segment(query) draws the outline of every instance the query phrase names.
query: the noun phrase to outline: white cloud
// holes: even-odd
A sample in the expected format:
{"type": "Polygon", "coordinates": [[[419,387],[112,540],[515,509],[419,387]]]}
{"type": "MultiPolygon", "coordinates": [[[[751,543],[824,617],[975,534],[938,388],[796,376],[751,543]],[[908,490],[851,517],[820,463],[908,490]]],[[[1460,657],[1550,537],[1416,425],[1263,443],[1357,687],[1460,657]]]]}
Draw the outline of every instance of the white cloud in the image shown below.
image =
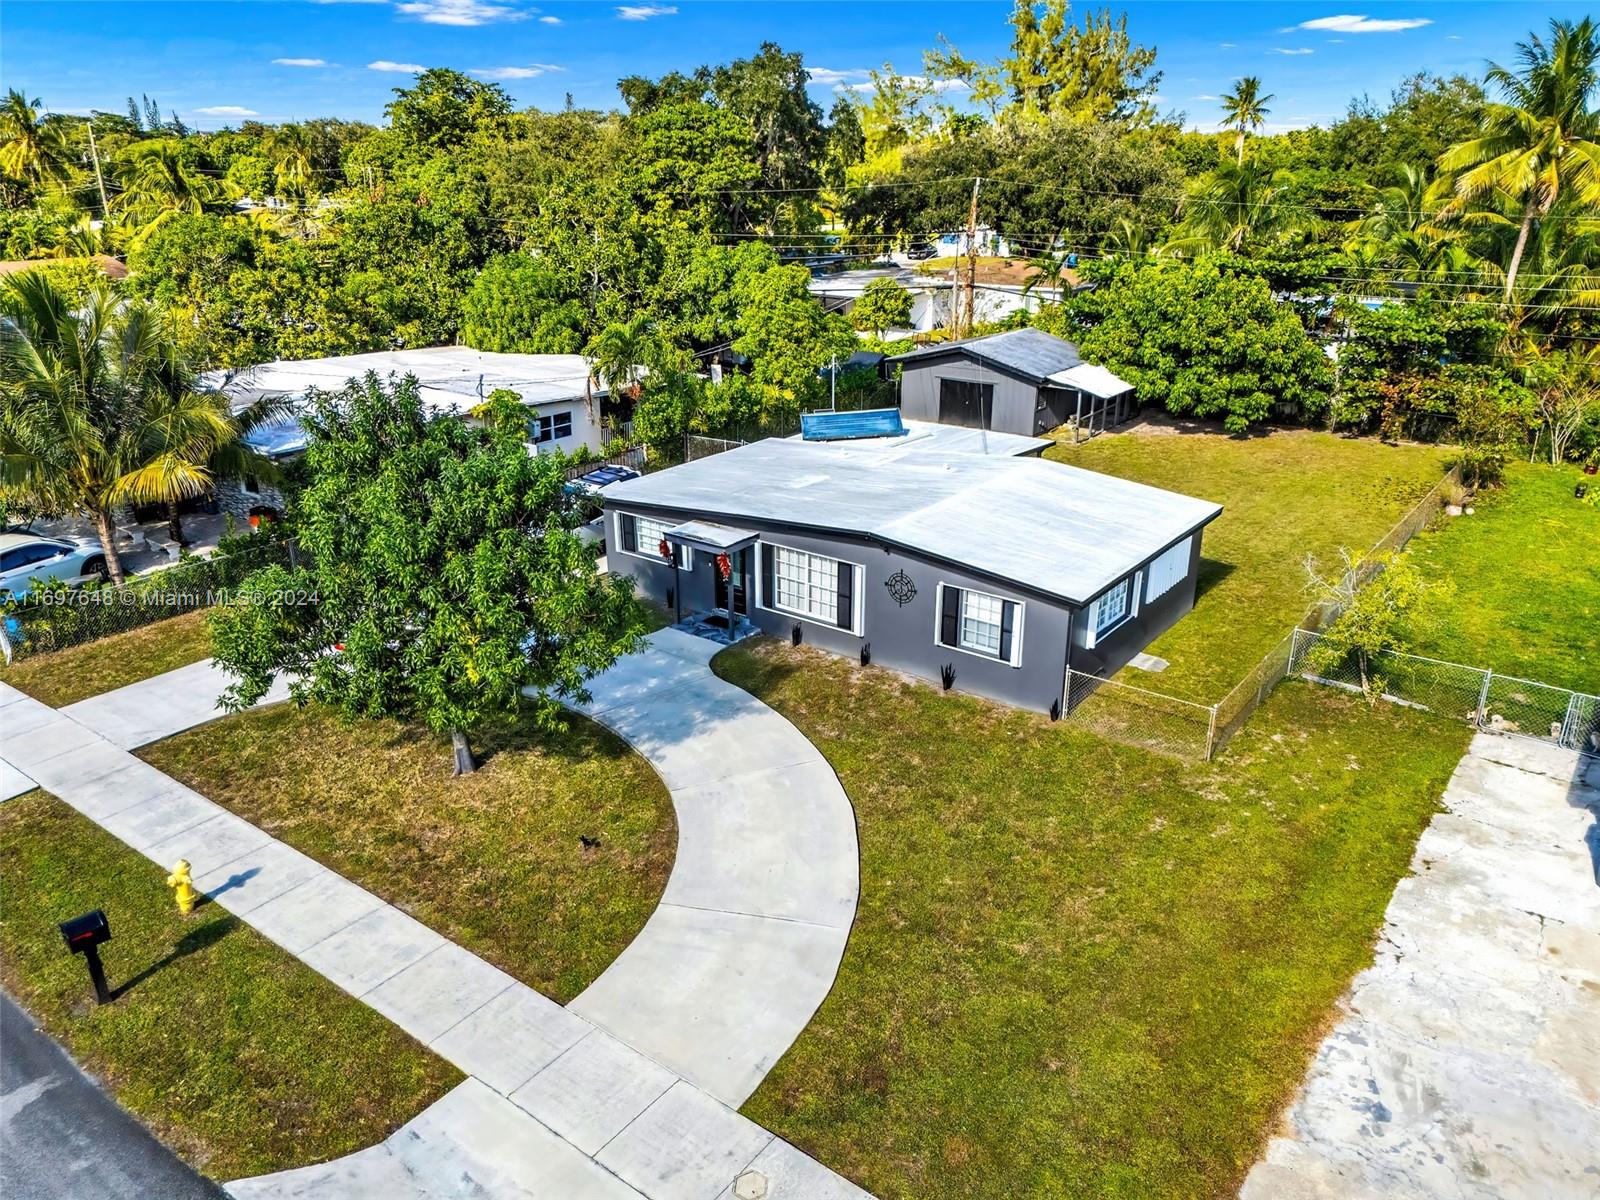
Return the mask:
{"type": "Polygon", "coordinates": [[[404,63],[387,60],[377,60],[367,64],[367,69],[382,72],[418,74],[426,69],[418,64],[404,63]]]}
{"type": "Polygon", "coordinates": [[[325,67],[330,64],[325,60],[320,58],[306,58],[291,57],[287,58],[276,58],[271,60],[273,64],[290,67],[303,68],[310,68],[325,67]]]}
{"type": "Polygon", "coordinates": [[[1229,49],[1236,48],[1236,43],[1218,43],[1218,48],[1225,49],[1229,49]]]}
{"type": "Polygon", "coordinates": [[[1273,48],[1270,52],[1275,54],[1295,56],[1296,55],[1310,55],[1315,52],[1309,48],[1273,48]]]}
{"type": "Polygon", "coordinates": [[[489,79],[504,80],[529,79],[540,76],[550,71],[560,71],[565,69],[553,64],[535,63],[524,66],[510,66],[490,68],[473,68],[470,73],[489,79]]]}
{"type": "Polygon", "coordinates": [[[675,15],[678,11],[676,6],[653,4],[623,5],[616,8],[618,19],[628,21],[644,21],[661,16],[675,15]]]}
{"type": "Polygon", "coordinates": [[[251,117],[259,115],[256,111],[245,107],[234,105],[217,105],[199,108],[193,111],[200,115],[226,117],[251,117]]]}
{"type": "Polygon", "coordinates": [[[1347,33],[1374,33],[1402,31],[1432,24],[1431,18],[1417,18],[1376,19],[1364,15],[1345,14],[1313,19],[1300,23],[1295,29],[1347,33]]]}
{"type": "Polygon", "coordinates": [[[518,21],[526,19],[531,13],[507,4],[493,3],[488,0],[405,0],[395,6],[399,12],[425,23],[462,27],[473,27],[503,21],[518,21]]]}
{"type": "MultiPolygon", "coordinates": [[[[943,80],[929,80],[923,75],[898,75],[898,81],[913,86],[926,86],[935,93],[969,89],[970,85],[966,81],[953,79],[943,80]]],[[[854,83],[842,83],[835,87],[835,91],[853,91],[865,93],[873,91],[875,85],[871,81],[854,83]]]]}
{"type": "Polygon", "coordinates": [[[868,78],[870,73],[867,69],[833,69],[821,67],[808,68],[810,84],[824,86],[863,80],[868,78]]]}
{"type": "Polygon", "coordinates": [[[1191,99],[1197,101],[1218,101],[1222,98],[1218,95],[1206,94],[1201,94],[1192,97],[1191,99]]]}
{"type": "Polygon", "coordinates": [[[538,22],[552,26],[558,26],[563,23],[561,18],[551,15],[538,16],[538,22]]]}
{"type": "Polygon", "coordinates": [[[1462,40],[1461,35],[1445,35],[1445,40],[1462,40]]]}

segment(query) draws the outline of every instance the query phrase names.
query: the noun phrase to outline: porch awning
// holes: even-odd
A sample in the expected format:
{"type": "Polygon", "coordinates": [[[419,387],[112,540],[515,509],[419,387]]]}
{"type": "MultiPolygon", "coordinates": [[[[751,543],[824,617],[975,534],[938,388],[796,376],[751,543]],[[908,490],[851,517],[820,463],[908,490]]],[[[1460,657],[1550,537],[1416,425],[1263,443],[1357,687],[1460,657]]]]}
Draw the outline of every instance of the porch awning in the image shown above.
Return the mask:
{"type": "Polygon", "coordinates": [[[1049,381],[1059,386],[1073,388],[1104,399],[1114,398],[1133,390],[1133,385],[1122,380],[1103,367],[1085,363],[1080,364],[1049,376],[1049,381]]]}
{"type": "Polygon", "coordinates": [[[742,549],[754,544],[758,536],[756,532],[713,522],[696,520],[683,523],[666,531],[665,537],[671,543],[718,552],[730,552],[742,549]]]}

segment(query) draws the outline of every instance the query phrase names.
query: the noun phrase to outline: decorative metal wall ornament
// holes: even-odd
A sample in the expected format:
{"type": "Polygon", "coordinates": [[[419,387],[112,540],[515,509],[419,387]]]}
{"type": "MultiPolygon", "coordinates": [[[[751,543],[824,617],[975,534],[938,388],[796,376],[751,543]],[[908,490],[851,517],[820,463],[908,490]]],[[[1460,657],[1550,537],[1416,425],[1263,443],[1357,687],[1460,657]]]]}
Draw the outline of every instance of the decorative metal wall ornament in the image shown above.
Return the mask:
{"type": "Polygon", "coordinates": [[[664,535],[660,540],[658,546],[658,552],[662,558],[670,561],[673,557],[673,553],[672,548],[667,538],[664,535]]]}
{"type": "Polygon", "coordinates": [[[902,608],[907,605],[916,597],[917,589],[913,580],[902,570],[898,570],[885,580],[885,586],[893,600],[902,608]]]}

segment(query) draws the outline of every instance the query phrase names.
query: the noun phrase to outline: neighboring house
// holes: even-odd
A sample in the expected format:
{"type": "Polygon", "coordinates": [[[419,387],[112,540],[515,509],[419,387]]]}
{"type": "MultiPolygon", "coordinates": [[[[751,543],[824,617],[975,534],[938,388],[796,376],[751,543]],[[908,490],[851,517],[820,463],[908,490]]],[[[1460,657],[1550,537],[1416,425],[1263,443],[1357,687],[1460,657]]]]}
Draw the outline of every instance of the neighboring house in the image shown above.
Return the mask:
{"type": "MultiPolygon", "coordinates": [[[[870,283],[881,278],[890,278],[904,286],[912,295],[911,317],[906,329],[887,331],[889,335],[927,333],[946,328],[950,320],[952,287],[961,292],[961,285],[952,283],[951,273],[925,274],[901,266],[873,266],[815,276],[810,283],[810,291],[827,310],[848,314],[870,283]]],[[[1042,291],[1025,293],[1021,284],[999,284],[984,281],[976,293],[977,321],[997,322],[1019,311],[1037,311],[1047,299],[1042,291]]]]}
{"type": "Polygon", "coordinates": [[[719,625],[736,636],[757,628],[930,679],[953,670],[953,686],[1040,712],[1065,706],[1066,668],[1110,676],[1193,607],[1203,528],[1222,511],[1213,503],[1029,456],[955,449],[936,432],[917,444],[914,424],[901,445],[880,431],[873,446],[774,438],[613,485],[604,494],[608,569],[633,577],[641,591],[702,627],[719,625]]]}
{"type": "MultiPolygon", "coordinates": [[[[502,387],[516,392],[530,409],[528,445],[533,452],[574,451],[582,447],[601,452],[608,438],[601,423],[601,407],[607,392],[592,379],[590,361],[580,355],[495,354],[463,347],[438,347],[269,363],[232,372],[211,372],[202,382],[223,392],[240,409],[269,394],[299,399],[313,389],[333,392],[372,371],[382,377],[415,375],[424,404],[432,411],[466,414],[502,387]]],[[[221,507],[243,520],[254,509],[282,510],[283,498],[273,489],[249,478],[219,482],[216,491],[221,507]]],[[[290,419],[246,441],[274,459],[290,458],[305,447],[296,419],[290,419]]]]}
{"type": "Polygon", "coordinates": [[[900,406],[907,417],[1032,436],[1071,422],[1081,432],[1094,432],[1123,422],[1138,412],[1134,388],[1105,369],[1083,362],[1075,345],[1049,333],[1031,327],[929,346],[886,360],[901,368],[900,406]]]}
{"type": "Polygon", "coordinates": [[[127,276],[128,268],[123,262],[109,255],[93,255],[88,257],[12,260],[0,261],[0,277],[19,274],[33,269],[76,266],[88,263],[94,265],[109,280],[121,280],[127,276]]]}

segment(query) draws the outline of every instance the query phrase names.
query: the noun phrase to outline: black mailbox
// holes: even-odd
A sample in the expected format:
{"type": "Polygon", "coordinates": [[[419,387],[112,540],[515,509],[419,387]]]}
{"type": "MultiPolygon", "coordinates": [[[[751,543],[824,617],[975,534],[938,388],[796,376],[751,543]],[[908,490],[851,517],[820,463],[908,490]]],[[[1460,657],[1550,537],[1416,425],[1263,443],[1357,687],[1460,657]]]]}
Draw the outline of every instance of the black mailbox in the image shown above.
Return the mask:
{"type": "Polygon", "coordinates": [[[111,934],[107,917],[101,909],[94,911],[61,923],[59,927],[69,949],[76,953],[83,953],[89,948],[111,940],[111,934]]]}
{"type": "Polygon", "coordinates": [[[97,1003],[104,1004],[115,998],[107,985],[98,947],[112,938],[108,920],[102,909],[93,911],[58,925],[69,949],[75,953],[83,954],[96,994],[97,1003]]]}

